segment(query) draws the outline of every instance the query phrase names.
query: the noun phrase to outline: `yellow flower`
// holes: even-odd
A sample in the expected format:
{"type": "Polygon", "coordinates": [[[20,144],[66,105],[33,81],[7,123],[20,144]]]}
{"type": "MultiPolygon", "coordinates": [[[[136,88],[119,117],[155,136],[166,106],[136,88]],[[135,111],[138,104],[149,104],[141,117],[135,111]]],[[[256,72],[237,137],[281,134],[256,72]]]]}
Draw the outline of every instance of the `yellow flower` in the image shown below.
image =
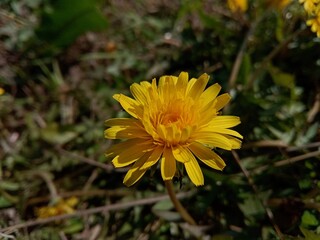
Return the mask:
{"type": "Polygon", "coordinates": [[[246,11],[248,7],[248,5],[247,0],[228,0],[227,3],[227,4],[229,8],[232,12],[246,12],[246,11]]]}
{"type": "Polygon", "coordinates": [[[268,0],[268,2],[269,6],[270,6],[277,9],[281,10],[285,8],[292,0],[268,0]]]}
{"type": "Polygon", "coordinates": [[[5,92],[5,90],[4,89],[0,87],[0,96],[4,94],[5,92]]]}
{"type": "Polygon", "coordinates": [[[318,38],[320,38],[320,10],[318,15],[317,15],[313,18],[308,20],[307,23],[308,26],[311,26],[311,31],[316,33],[318,38]]]}
{"type": "Polygon", "coordinates": [[[189,81],[188,73],[183,72],[178,76],[162,76],[157,84],[154,78],[151,83],[144,81],[139,84],[135,83],[129,88],[135,99],[117,93],[113,96],[133,118],[118,118],[106,120],[106,124],[109,128],[105,132],[105,137],[111,139],[128,139],[111,147],[106,153],[106,157],[113,157],[112,161],[115,167],[123,167],[133,164],[124,178],[124,184],[130,186],[137,182],[151,166],[161,161],[161,173],[163,180],[169,180],[173,178],[176,172],[176,162],[183,164],[190,179],[197,186],[204,184],[204,178],[196,157],[205,164],[214,169],[221,170],[225,167],[224,161],[210,149],[216,147],[228,150],[240,148],[242,136],[236,131],[229,129],[241,123],[239,117],[233,116],[221,116],[220,111],[230,100],[228,93],[217,96],[221,88],[217,83],[204,90],[210,77],[205,73],[197,79],[193,78],[189,81]]]}
{"type": "Polygon", "coordinates": [[[302,4],[303,2],[304,9],[305,9],[307,13],[311,15],[315,11],[316,7],[316,6],[320,1],[320,0],[300,0],[298,1],[302,4]]]}
{"type": "Polygon", "coordinates": [[[74,208],[78,203],[79,202],[78,198],[74,197],[71,197],[65,200],[63,199],[60,199],[54,204],[50,206],[44,206],[36,209],[35,212],[38,218],[46,218],[64,214],[68,214],[74,212],[74,208]]]}

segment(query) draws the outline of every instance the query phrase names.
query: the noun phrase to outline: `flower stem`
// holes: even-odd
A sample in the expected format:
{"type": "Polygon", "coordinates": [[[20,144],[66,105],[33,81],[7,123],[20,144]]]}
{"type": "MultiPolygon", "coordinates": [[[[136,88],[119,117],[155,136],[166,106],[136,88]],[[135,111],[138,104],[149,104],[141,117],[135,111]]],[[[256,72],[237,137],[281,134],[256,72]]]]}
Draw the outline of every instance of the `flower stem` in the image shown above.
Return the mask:
{"type": "Polygon", "coordinates": [[[174,206],[184,220],[191,225],[196,225],[196,223],[195,221],[186,210],[182,205],[179,200],[178,200],[174,191],[173,184],[171,180],[165,180],[165,185],[169,196],[174,206]]]}

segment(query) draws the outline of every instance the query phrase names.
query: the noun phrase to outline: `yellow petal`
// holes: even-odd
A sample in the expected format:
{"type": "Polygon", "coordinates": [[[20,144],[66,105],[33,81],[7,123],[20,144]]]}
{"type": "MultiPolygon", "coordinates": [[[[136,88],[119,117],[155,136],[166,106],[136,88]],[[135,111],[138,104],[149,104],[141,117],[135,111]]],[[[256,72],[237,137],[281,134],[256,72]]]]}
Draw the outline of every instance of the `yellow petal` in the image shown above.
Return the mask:
{"type": "Polygon", "coordinates": [[[182,96],[184,96],[188,85],[188,81],[189,77],[187,72],[181,72],[178,78],[176,86],[177,91],[181,92],[182,94],[182,96]]]}
{"type": "Polygon", "coordinates": [[[144,139],[131,139],[114,145],[112,146],[106,151],[105,156],[108,157],[114,157],[130,147],[134,146],[138,146],[141,144],[145,143],[147,141],[144,139]]]}
{"type": "Polygon", "coordinates": [[[122,149],[124,150],[112,160],[112,164],[113,163],[115,167],[123,167],[131,164],[139,159],[147,152],[153,151],[153,150],[155,147],[153,143],[143,143],[145,144],[135,145],[134,145],[126,149],[122,149]]]}
{"type": "Polygon", "coordinates": [[[163,99],[162,100],[170,101],[171,100],[170,96],[174,94],[174,81],[172,77],[173,76],[164,76],[160,78],[159,83],[158,91],[159,93],[159,97],[163,99]]]}
{"type": "Polygon", "coordinates": [[[139,125],[142,126],[140,121],[136,119],[126,118],[112,118],[105,121],[105,125],[109,127],[114,126],[135,126],[139,125]]]}
{"type": "Polygon", "coordinates": [[[191,160],[193,158],[194,158],[191,152],[186,148],[179,145],[175,147],[174,147],[172,151],[174,158],[178,161],[184,163],[191,160]]]}
{"type": "Polygon", "coordinates": [[[146,81],[142,81],[141,83],[140,81],[140,85],[144,88],[144,91],[148,92],[148,89],[151,88],[151,83],[146,81]]]}
{"type": "Polygon", "coordinates": [[[187,93],[190,97],[196,100],[197,99],[198,99],[203,92],[207,84],[209,79],[209,75],[208,75],[205,73],[204,73],[196,80],[187,93]]]}
{"type": "Polygon", "coordinates": [[[184,163],[185,168],[188,175],[191,180],[196,186],[200,186],[204,184],[204,178],[200,167],[196,159],[193,157],[194,158],[189,161],[184,163]]]}
{"type": "Polygon", "coordinates": [[[208,128],[201,129],[200,133],[202,131],[207,132],[218,133],[228,135],[234,136],[239,138],[242,139],[243,137],[242,135],[235,131],[230,129],[228,129],[217,127],[206,127],[208,128]]]}
{"type": "Polygon", "coordinates": [[[121,126],[114,126],[105,130],[104,133],[105,138],[114,139],[122,139],[141,138],[149,138],[150,136],[143,128],[132,126],[133,127],[121,126]]]}
{"type": "Polygon", "coordinates": [[[210,121],[216,117],[217,117],[218,113],[217,109],[216,111],[216,105],[217,101],[216,99],[212,101],[205,106],[201,106],[203,107],[199,108],[201,117],[198,122],[199,126],[207,126],[210,121]]]}
{"type": "Polygon", "coordinates": [[[148,103],[146,94],[148,93],[145,88],[140,85],[136,83],[134,83],[130,86],[130,90],[135,99],[141,103],[141,104],[146,105],[148,103]]]}
{"type": "Polygon", "coordinates": [[[231,144],[232,149],[240,149],[241,147],[242,142],[238,139],[231,136],[225,136],[227,139],[228,137],[228,139],[231,144]]]}
{"type": "Polygon", "coordinates": [[[221,110],[224,106],[228,104],[231,98],[229,94],[227,93],[220,95],[216,98],[217,102],[215,108],[216,108],[216,112],[217,111],[221,110]]]}
{"type": "Polygon", "coordinates": [[[186,93],[188,94],[193,86],[197,80],[196,78],[191,78],[188,83],[186,93]]]}
{"type": "Polygon", "coordinates": [[[148,169],[141,169],[141,168],[148,158],[150,154],[147,153],[135,162],[134,164],[129,170],[125,176],[123,182],[127,187],[131,186],[137,182],[143,176],[147,170],[148,169]]]}
{"type": "Polygon", "coordinates": [[[150,113],[147,111],[145,111],[144,114],[144,116],[142,120],[141,119],[142,123],[142,124],[147,133],[155,139],[158,139],[158,134],[153,124],[152,125],[152,120],[150,118],[148,114],[150,113]]]}
{"type": "Polygon", "coordinates": [[[187,141],[190,137],[192,132],[192,128],[190,126],[186,126],[188,127],[182,129],[181,132],[180,142],[183,143],[187,141]]]}
{"type": "Polygon", "coordinates": [[[135,118],[141,118],[142,116],[143,110],[142,108],[137,101],[133,99],[122,94],[116,94],[112,97],[119,102],[125,111],[135,118]]]}
{"type": "Polygon", "coordinates": [[[233,149],[233,145],[232,141],[223,135],[222,134],[207,132],[201,132],[195,134],[194,139],[196,139],[196,141],[205,145],[208,145],[212,147],[216,147],[224,149],[229,150],[233,149]]]}
{"type": "Polygon", "coordinates": [[[221,89],[221,87],[220,85],[216,83],[208,88],[201,94],[200,98],[200,102],[203,108],[204,107],[205,107],[216,98],[221,89]]]}
{"type": "Polygon", "coordinates": [[[155,148],[149,157],[141,168],[141,170],[147,169],[151,167],[152,166],[157,163],[161,156],[163,152],[163,146],[159,146],[155,148]]]}
{"type": "Polygon", "coordinates": [[[164,149],[161,161],[161,173],[163,180],[171,180],[175,174],[176,170],[176,161],[172,153],[172,152],[171,148],[164,148],[164,149]]]}
{"type": "Polygon", "coordinates": [[[224,163],[223,159],[210,149],[209,149],[201,144],[196,142],[193,143],[188,146],[188,147],[197,158],[210,167],[214,169],[221,170],[226,166],[225,161],[224,163]]]}
{"type": "Polygon", "coordinates": [[[166,139],[166,129],[164,125],[160,124],[157,126],[157,132],[160,138],[162,139],[166,139]]]}
{"type": "Polygon", "coordinates": [[[208,127],[210,128],[211,126],[215,127],[224,128],[231,128],[240,124],[241,122],[239,117],[235,116],[229,116],[225,115],[223,116],[217,116],[213,118],[210,122],[208,127]]]}

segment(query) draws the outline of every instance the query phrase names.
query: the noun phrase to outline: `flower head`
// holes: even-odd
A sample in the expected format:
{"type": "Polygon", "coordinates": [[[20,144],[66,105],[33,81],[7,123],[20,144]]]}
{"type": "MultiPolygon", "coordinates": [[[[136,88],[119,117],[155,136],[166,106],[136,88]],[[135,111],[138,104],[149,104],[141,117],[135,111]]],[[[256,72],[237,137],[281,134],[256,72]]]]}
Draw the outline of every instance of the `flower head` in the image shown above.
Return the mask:
{"type": "Polygon", "coordinates": [[[145,173],[148,169],[160,160],[161,164],[161,173],[163,180],[170,180],[175,176],[177,163],[183,164],[190,179],[197,186],[204,184],[204,178],[197,159],[212,168],[222,170],[225,166],[224,161],[211,149],[216,147],[228,150],[240,148],[242,136],[236,131],[229,129],[241,123],[239,117],[233,116],[223,116],[219,114],[221,109],[229,102],[230,97],[227,93],[217,96],[221,88],[217,83],[205,89],[209,79],[208,74],[203,74],[198,79],[192,78],[189,82],[188,73],[183,72],[178,76],[164,76],[159,79],[158,86],[154,78],[151,83],[144,81],[139,84],[135,83],[130,87],[134,99],[118,93],[113,96],[133,118],[118,118],[106,120],[106,124],[109,128],[105,130],[105,137],[111,139],[127,139],[107,149],[106,156],[113,157],[112,161],[115,167],[124,167],[132,164],[124,179],[124,184],[130,186],[137,182],[145,173]]]}
{"type": "Polygon", "coordinates": [[[312,14],[315,10],[317,5],[320,1],[318,0],[299,0],[300,3],[303,4],[304,8],[308,14],[312,14]]]}
{"type": "Polygon", "coordinates": [[[303,3],[304,8],[307,13],[309,19],[306,21],[307,25],[311,27],[311,31],[316,33],[318,38],[320,38],[320,0],[299,0],[300,3],[303,3]]]}
{"type": "Polygon", "coordinates": [[[36,207],[35,214],[36,214],[38,218],[47,218],[60,215],[65,214],[73,213],[75,209],[74,209],[77,204],[78,204],[79,200],[79,199],[75,197],[71,197],[67,199],[58,199],[55,203],[48,206],[44,206],[37,208],[36,207]]]}
{"type": "Polygon", "coordinates": [[[246,12],[247,8],[248,8],[248,4],[247,0],[228,0],[227,3],[228,6],[231,12],[246,12]]]}
{"type": "Polygon", "coordinates": [[[318,38],[320,38],[320,15],[320,11],[318,11],[319,13],[315,17],[308,20],[307,21],[307,25],[311,27],[311,31],[316,33],[318,38]]]}

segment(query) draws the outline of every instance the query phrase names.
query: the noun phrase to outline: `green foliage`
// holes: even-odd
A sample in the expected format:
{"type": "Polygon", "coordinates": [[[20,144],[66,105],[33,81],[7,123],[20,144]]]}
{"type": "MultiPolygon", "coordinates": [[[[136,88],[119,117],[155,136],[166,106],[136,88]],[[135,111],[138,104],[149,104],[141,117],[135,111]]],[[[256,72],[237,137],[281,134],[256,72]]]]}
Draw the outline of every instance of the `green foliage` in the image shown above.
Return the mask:
{"type": "Polygon", "coordinates": [[[41,24],[37,30],[37,36],[42,40],[50,44],[54,48],[58,48],[65,47],[72,43],[75,39],[84,33],[90,31],[94,31],[105,30],[107,26],[107,22],[105,18],[102,14],[98,9],[96,5],[96,1],[84,0],[72,0],[68,1],[58,0],[53,2],[52,6],[48,10],[43,13],[42,21],[41,24]]]}
{"type": "Polygon", "coordinates": [[[0,47],[0,87],[6,91],[0,98],[0,229],[6,229],[3,233],[18,239],[121,239],[263,239],[280,239],[277,227],[286,239],[319,239],[320,166],[319,161],[319,40],[305,26],[302,6],[296,0],[282,11],[267,7],[264,1],[250,1],[250,7],[247,13],[230,13],[224,1],[92,1],[2,0],[0,6],[0,37],[3,43],[0,47]],[[240,164],[246,171],[241,170],[234,154],[216,149],[228,165],[222,173],[202,166],[205,177],[205,186],[196,189],[190,182],[182,168],[175,181],[176,192],[186,193],[181,201],[200,226],[185,226],[170,201],[166,200],[129,207],[120,205],[166,193],[156,164],[132,189],[125,188],[122,183],[125,170],[114,168],[103,152],[113,143],[103,138],[104,120],[113,117],[127,117],[112,96],[116,93],[130,94],[129,87],[132,83],[159,77],[165,74],[177,74],[181,71],[188,71],[193,78],[205,72],[211,75],[210,84],[217,82],[221,84],[224,92],[229,91],[233,102],[224,110],[226,114],[239,115],[242,123],[237,129],[244,137],[243,148],[237,151],[240,164]],[[35,220],[37,208],[54,205],[54,200],[74,196],[80,201],[75,208],[76,217],[10,230],[10,226],[35,220]],[[87,209],[91,210],[102,206],[116,206],[114,210],[82,214],[87,209]],[[230,76],[234,70],[234,80],[230,76]]]}

